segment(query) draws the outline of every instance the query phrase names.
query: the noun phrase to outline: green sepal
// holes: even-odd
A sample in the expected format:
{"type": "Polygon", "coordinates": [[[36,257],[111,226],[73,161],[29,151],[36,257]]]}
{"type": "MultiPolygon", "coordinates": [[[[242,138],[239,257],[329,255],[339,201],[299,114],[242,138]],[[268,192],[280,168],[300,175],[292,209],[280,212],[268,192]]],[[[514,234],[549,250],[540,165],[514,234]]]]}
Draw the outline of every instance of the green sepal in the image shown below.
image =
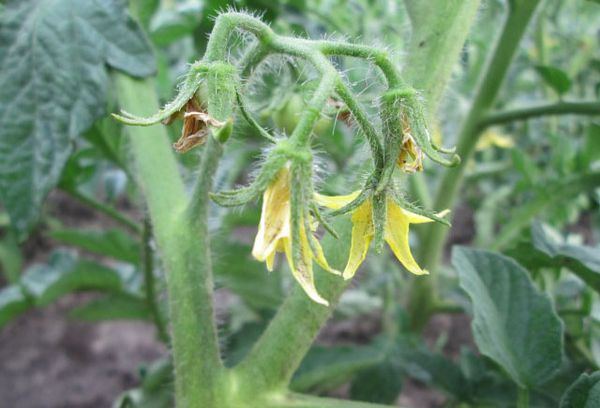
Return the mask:
{"type": "Polygon", "coordinates": [[[316,204],[317,203],[312,202],[310,208],[310,212],[324,228],[328,232],[335,238],[339,240],[339,235],[333,226],[324,214],[323,215],[316,204]]]}
{"type": "Polygon", "coordinates": [[[363,189],[355,199],[343,207],[332,211],[328,214],[331,216],[336,216],[348,213],[353,211],[366,201],[368,199],[369,199],[373,192],[372,189],[363,189]]]}
{"type": "MultiPolygon", "coordinates": [[[[300,231],[302,223],[306,221],[304,215],[305,211],[303,206],[304,200],[302,188],[297,188],[302,185],[302,180],[298,176],[301,171],[298,171],[298,163],[292,163],[290,174],[290,214],[292,258],[293,268],[295,268],[302,263],[302,248],[300,231]]],[[[311,232],[310,229],[304,232],[308,235],[311,232]]]]}
{"type": "Polygon", "coordinates": [[[259,196],[265,190],[289,159],[274,149],[267,158],[258,175],[250,185],[239,189],[214,193],[210,193],[211,199],[219,205],[226,207],[231,207],[243,205],[259,196]]]}
{"type": "Polygon", "coordinates": [[[375,251],[378,253],[382,253],[384,248],[384,243],[385,227],[387,216],[387,196],[385,192],[373,194],[372,201],[372,210],[374,234],[374,239],[373,237],[375,251]]]}
{"type": "Polygon", "coordinates": [[[254,119],[246,108],[244,100],[241,94],[236,87],[236,94],[238,106],[242,115],[251,127],[255,130],[263,137],[273,142],[277,142],[276,141],[275,137],[270,134],[259,124],[254,119]]]}
{"type": "Polygon", "coordinates": [[[387,106],[394,105],[400,127],[400,135],[390,135],[389,139],[386,136],[386,149],[391,152],[386,159],[395,161],[402,145],[403,134],[402,129],[402,115],[406,115],[406,119],[410,128],[410,132],[416,143],[426,156],[437,163],[447,167],[454,167],[460,164],[460,157],[455,153],[455,149],[449,149],[436,146],[431,140],[424,111],[423,105],[419,99],[419,95],[417,91],[412,88],[407,87],[388,91],[384,96],[384,102],[387,106]],[[452,155],[450,159],[444,157],[439,153],[452,155]],[[389,145],[388,141],[395,144],[389,145]]]}
{"type": "Polygon", "coordinates": [[[220,62],[215,62],[209,65],[207,76],[208,106],[208,114],[215,119],[222,121],[227,121],[232,117],[234,109],[237,103],[236,87],[239,81],[237,76],[236,67],[228,63],[220,62]]]}
{"type": "Polygon", "coordinates": [[[225,125],[219,128],[217,128],[213,127],[213,136],[219,143],[223,144],[228,140],[231,135],[233,131],[233,118],[229,118],[225,124],[225,125]]]}
{"type": "Polygon", "coordinates": [[[180,84],[178,93],[175,98],[156,113],[148,117],[140,117],[122,110],[120,114],[112,114],[113,117],[124,124],[140,126],[150,126],[161,122],[182,109],[190,99],[192,99],[204,79],[208,70],[207,66],[200,63],[197,63],[192,65],[185,77],[184,81],[180,84]]]}
{"type": "Polygon", "coordinates": [[[402,147],[403,137],[402,125],[401,120],[401,116],[398,112],[398,96],[389,92],[383,95],[380,109],[381,113],[382,127],[384,142],[384,159],[383,166],[376,183],[375,193],[380,193],[384,191],[391,182],[394,171],[397,167],[396,163],[402,147]]]}
{"type": "Polygon", "coordinates": [[[374,189],[378,184],[380,178],[378,175],[379,173],[376,169],[375,172],[369,176],[368,180],[367,180],[358,196],[352,201],[343,207],[333,211],[329,212],[328,216],[336,216],[348,213],[353,211],[370,198],[374,191],[374,189]]]}
{"type": "Polygon", "coordinates": [[[424,209],[413,204],[405,200],[398,192],[389,189],[388,193],[390,198],[400,207],[415,214],[423,216],[451,228],[451,223],[447,219],[437,216],[434,212],[424,209]]]}

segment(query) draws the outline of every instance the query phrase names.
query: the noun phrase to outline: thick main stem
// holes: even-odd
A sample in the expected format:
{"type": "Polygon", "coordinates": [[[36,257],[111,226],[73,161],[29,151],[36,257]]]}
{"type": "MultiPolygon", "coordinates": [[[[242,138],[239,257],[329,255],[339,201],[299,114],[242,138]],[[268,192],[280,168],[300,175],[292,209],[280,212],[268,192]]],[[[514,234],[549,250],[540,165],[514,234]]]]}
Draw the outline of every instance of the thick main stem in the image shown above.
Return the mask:
{"type": "Polygon", "coordinates": [[[176,394],[179,398],[177,407],[218,407],[216,402],[223,399],[220,380],[223,368],[219,353],[213,301],[213,286],[209,236],[207,222],[209,200],[208,196],[217,164],[222,152],[221,146],[210,134],[203,150],[198,183],[191,202],[186,210],[179,213],[171,231],[171,236],[167,248],[176,258],[170,260],[169,273],[167,277],[172,330],[172,340],[176,374],[176,394]],[[186,378],[185,382],[177,381],[180,376],[186,378]]]}
{"type": "MultiPolygon", "coordinates": [[[[146,128],[128,127],[132,151],[139,179],[147,204],[160,254],[165,267],[171,329],[171,340],[175,370],[175,395],[177,406],[183,408],[214,407],[221,394],[222,366],[219,354],[212,301],[212,283],[206,223],[207,213],[208,191],[195,195],[191,205],[188,210],[188,201],[167,134],[161,126],[146,128]]],[[[158,109],[157,97],[152,82],[135,80],[122,74],[115,74],[119,100],[122,108],[137,113],[148,114],[158,109]]],[[[220,145],[211,139],[205,148],[201,169],[199,186],[206,187],[210,185],[220,152],[220,145]]]]}
{"type": "Polygon", "coordinates": [[[155,288],[154,263],[154,256],[151,243],[152,235],[152,228],[150,220],[147,217],[144,221],[144,227],[142,237],[142,252],[144,279],[144,283],[145,299],[155,325],[159,339],[165,343],[169,343],[168,334],[166,326],[158,304],[155,288]]]}
{"type": "MultiPolygon", "coordinates": [[[[481,75],[480,80],[472,106],[459,134],[457,152],[463,160],[461,165],[457,168],[446,171],[441,181],[434,203],[434,208],[439,209],[452,208],[461,184],[466,166],[473,152],[479,136],[479,123],[492,106],[523,36],[534,13],[541,0],[515,1],[515,7],[511,8],[498,41],[481,75]]],[[[433,223],[428,228],[419,256],[423,267],[430,270],[435,270],[439,261],[447,233],[447,228],[433,223]]],[[[413,328],[421,328],[427,321],[431,312],[427,306],[427,299],[434,297],[433,289],[429,282],[421,279],[411,292],[409,307],[413,318],[413,328]]]]}

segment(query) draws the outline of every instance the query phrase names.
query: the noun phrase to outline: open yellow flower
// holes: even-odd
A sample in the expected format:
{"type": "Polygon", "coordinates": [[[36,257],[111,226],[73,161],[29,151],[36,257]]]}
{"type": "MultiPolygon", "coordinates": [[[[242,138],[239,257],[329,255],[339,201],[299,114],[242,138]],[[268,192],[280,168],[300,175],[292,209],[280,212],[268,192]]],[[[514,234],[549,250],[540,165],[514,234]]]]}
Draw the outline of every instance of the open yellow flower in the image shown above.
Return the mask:
{"type": "MultiPolygon", "coordinates": [[[[433,220],[424,216],[413,213],[402,208],[388,197],[386,221],[384,229],[384,238],[397,258],[407,270],[416,275],[429,274],[426,270],[421,269],[413,257],[409,245],[409,225],[432,222],[433,220]]],[[[351,220],[353,225],[349,258],[343,273],[343,279],[350,279],[354,276],[360,265],[366,257],[370,243],[374,235],[374,228],[372,210],[372,200],[368,199],[353,211],[351,220]]],[[[316,195],[316,200],[319,204],[332,209],[340,209],[354,200],[359,195],[358,191],[348,195],[340,196],[332,196],[316,195]]],[[[446,210],[435,215],[441,218],[450,211],[446,210]]]]}
{"type": "Polygon", "coordinates": [[[272,271],[275,256],[277,252],[284,252],[291,270],[294,277],[310,298],[316,302],[327,306],[328,302],[320,296],[315,287],[312,263],[314,259],[324,270],[336,274],[340,274],[330,267],[317,240],[307,235],[313,231],[307,232],[303,222],[300,223],[300,249],[301,255],[298,264],[294,263],[292,252],[291,218],[290,197],[290,173],[288,167],[284,167],[278,174],[273,182],[264,192],[261,217],[258,232],[255,239],[252,254],[257,260],[266,262],[268,270],[272,271]],[[313,240],[312,245],[309,239],[313,240]]]}

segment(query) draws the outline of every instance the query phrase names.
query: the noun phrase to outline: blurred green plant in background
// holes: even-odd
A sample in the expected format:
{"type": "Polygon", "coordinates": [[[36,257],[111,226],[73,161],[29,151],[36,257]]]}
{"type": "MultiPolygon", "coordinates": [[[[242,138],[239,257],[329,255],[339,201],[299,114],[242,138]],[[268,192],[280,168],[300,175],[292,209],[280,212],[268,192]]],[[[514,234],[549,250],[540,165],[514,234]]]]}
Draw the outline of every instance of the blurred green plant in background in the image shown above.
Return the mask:
{"type": "MultiPolygon", "coordinates": [[[[90,291],[103,294],[71,311],[71,317],[91,321],[114,319],[144,320],[155,325],[158,338],[171,346],[176,358],[148,363],[137,388],[115,397],[115,407],[157,407],[181,406],[366,407],[397,403],[405,385],[417,381],[444,394],[446,407],[592,407],[600,405],[598,366],[600,362],[600,251],[598,247],[600,186],[600,4],[593,0],[323,1],[138,1],[12,0],[0,7],[0,203],[0,266],[5,282],[0,292],[0,328],[30,308],[45,306],[71,292],[90,291]],[[222,58],[230,64],[263,62],[239,73],[244,90],[233,98],[234,111],[218,116],[211,106],[211,91],[225,101],[228,87],[209,88],[220,81],[207,79],[208,113],[217,119],[212,132],[218,137],[230,116],[234,125],[217,167],[220,146],[208,131],[206,142],[184,154],[171,154],[184,121],[144,128],[124,127],[107,114],[121,109],[148,116],[170,101],[193,64],[212,50],[208,42],[218,14],[230,8],[256,14],[278,35],[367,46],[384,52],[407,87],[416,89],[433,145],[455,146],[463,162],[456,168],[443,167],[424,157],[422,173],[394,172],[390,184],[401,187],[398,197],[416,210],[451,210],[452,228],[434,223],[411,227],[410,245],[419,265],[431,274],[412,276],[389,251],[371,251],[350,286],[315,267],[315,288],[332,304],[328,308],[311,302],[294,280],[286,262],[274,262],[274,273],[252,258],[251,241],[260,219],[260,190],[235,211],[207,202],[211,170],[215,170],[212,191],[228,191],[254,180],[271,152],[268,139],[293,135],[305,112],[310,112],[321,78],[312,65],[294,55],[260,55],[253,36],[236,29],[222,58]],[[49,192],[59,190],[113,221],[106,229],[83,230],[49,214],[44,204],[49,192]],[[331,322],[375,319],[377,328],[361,342],[326,344],[313,340],[328,318],[331,322]],[[451,333],[426,334],[439,315],[470,315],[473,341],[454,340],[451,333]],[[24,249],[38,235],[61,243],[45,259],[32,263],[24,249]],[[212,288],[234,295],[224,321],[215,328],[212,306],[212,288]],[[326,398],[342,386],[349,401],[326,398]]],[[[328,99],[317,111],[310,142],[316,191],[333,197],[364,189],[377,166],[369,155],[368,126],[379,132],[390,124],[380,118],[380,100],[388,85],[375,56],[363,59],[339,55],[327,57],[356,101],[356,107],[343,98],[328,99]]],[[[342,271],[348,259],[351,217],[307,207],[305,212],[337,232],[315,231],[331,266],[342,271]]]]}

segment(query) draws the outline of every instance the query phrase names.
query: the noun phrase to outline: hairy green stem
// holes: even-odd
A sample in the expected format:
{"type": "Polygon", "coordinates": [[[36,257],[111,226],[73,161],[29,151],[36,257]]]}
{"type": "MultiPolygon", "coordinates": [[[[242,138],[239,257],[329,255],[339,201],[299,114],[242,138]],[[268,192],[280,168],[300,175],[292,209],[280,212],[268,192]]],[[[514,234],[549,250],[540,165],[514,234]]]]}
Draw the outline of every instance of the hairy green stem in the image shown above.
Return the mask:
{"type": "MultiPolygon", "coordinates": [[[[319,292],[330,302],[330,306],[326,307],[317,304],[310,300],[300,288],[296,288],[286,299],[265,331],[248,356],[237,369],[244,385],[249,391],[258,389],[273,390],[282,389],[288,385],[293,374],[310,348],[320,329],[332,313],[335,304],[349,283],[324,271],[317,267],[315,273],[318,279],[319,292]]],[[[339,268],[344,265],[349,249],[349,240],[351,231],[349,222],[342,220],[336,220],[335,227],[340,236],[339,241],[328,235],[323,240],[323,248],[326,254],[331,254],[329,260],[332,267],[339,268]]]]}
{"type": "Polygon", "coordinates": [[[326,55],[338,55],[365,59],[373,62],[383,73],[388,83],[388,88],[401,88],[406,86],[386,51],[379,49],[367,46],[348,43],[320,40],[322,41],[309,41],[315,45],[326,55]]]}
{"type": "MultiPolygon", "coordinates": [[[[178,408],[215,407],[222,394],[223,369],[219,353],[212,301],[212,283],[206,223],[208,191],[195,195],[190,207],[167,134],[160,125],[148,128],[131,127],[127,129],[130,136],[131,146],[139,181],[146,200],[160,254],[165,267],[171,329],[171,341],[175,370],[175,397],[178,408]]],[[[123,74],[115,73],[118,96],[122,108],[136,113],[147,114],[158,110],[157,97],[152,82],[135,80],[123,74]]],[[[202,162],[198,185],[204,187],[210,185],[221,147],[209,137],[202,162]]]]}
{"type": "Polygon", "coordinates": [[[159,339],[163,342],[168,343],[169,341],[167,329],[157,301],[155,286],[154,265],[154,257],[151,243],[152,235],[152,228],[150,220],[146,217],[144,221],[144,227],[142,235],[142,255],[143,263],[144,283],[145,299],[155,325],[159,339]]]}
{"type": "Polygon", "coordinates": [[[525,388],[519,387],[518,391],[517,400],[517,408],[529,408],[530,404],[529,403],[529,390],[525,388]]]}
{"type": "Polygon", "coordinates": [[[336,87],[336,91],[338,95],[346,105],[352,114],[366,138],[370,146],[371,152],[374,158],[374,164],[375,168],[381,168],[383,165],[383,150],[380,138],[376,130],[372,124],[369,118],[354,97],[351,92],[341,78],[339,78],[336,87]]]}
{"type": "Polygon", "coordinates": [[[482,118],[479,122],[478,127],[480,131],[487,127],[535,118],[545,116],[554,115],[600,115],[600,102],[594,101],[569,102],[561,101],[561,102],[530,107],[500,112],[492,112],[482,118]]]}
{"type": "MultiPolygon", "coordinates": [[[[537,7],[541,0],[515,1],[515,6],[511,8],[498,41],[485,67],[481,73],[480,80],[471,108],[460,131],[458,139],[457,152],[462,157],[462,164],[456,168],[446,171],[440,183],[434,203],[434,209],[452,208],[461,184],[466,166],[474,150],[479,135],[478,126],[481,120],[487,113],[493,104],[520,42],[537,7]]],[[[436,294],[431,280],[420,279],[414,286],[409,301],[409,308],[413,329],[421,329],[428,320],[431,313],[428,299],[435,299],[436,294]]],[[[440,259],[447,232],[447,227],[435,224],[427,226],[427,230],[418,257],[424,268],[431,270],[435,270],[440,259]]]]}

